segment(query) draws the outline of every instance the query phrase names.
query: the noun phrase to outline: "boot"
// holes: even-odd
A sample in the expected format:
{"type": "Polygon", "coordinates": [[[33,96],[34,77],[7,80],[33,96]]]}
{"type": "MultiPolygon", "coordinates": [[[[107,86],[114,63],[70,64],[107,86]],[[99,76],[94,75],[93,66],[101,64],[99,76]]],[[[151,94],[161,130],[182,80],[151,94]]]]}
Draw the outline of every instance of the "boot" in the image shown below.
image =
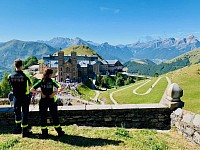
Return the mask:
{"type": "Polygon", "coordinates": [[[14,134],[21,134],[22,130],[21,125],[21,123],[17,123],[14,129],[14,134]]]}
{"type": "Polygon", "coordinates": [[[64,135],[65,134],[64,130],[63,132],[61,127],[58,128],[55,128],[58,134],[58,137],[60,137],[64,135]]]}
{"type": "Polygon", "coordinates": [[[29,137],[32,133],[30,130],[30,128],[26,127],[24,128],[22,128],[22,137],[24,138],[25,137],[29,137]]]}
{"type": "Polygon", "coordinates": [[[41,138],[43,139],[47,139],[48,137],[48,129],[42,129],[42,133],[41,138]]]}

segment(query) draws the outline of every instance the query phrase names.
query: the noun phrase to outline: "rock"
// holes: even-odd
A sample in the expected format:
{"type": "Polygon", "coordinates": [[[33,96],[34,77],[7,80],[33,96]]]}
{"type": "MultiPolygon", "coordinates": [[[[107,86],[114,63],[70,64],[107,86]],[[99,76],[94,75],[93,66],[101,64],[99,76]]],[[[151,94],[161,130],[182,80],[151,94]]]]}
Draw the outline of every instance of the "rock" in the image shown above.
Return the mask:
{"type": "Polygon", "coordinates": [[[188,126],[188,127],[185,128],[184,132],[186,133],[190,136],[192,136],[194,133],[194,129],[193,128],[188,126]]]}
{"type": "Polygon", "coordinates": [[[183,113],[183,110],[180,108],[179,108],[175,110],[174,113],[176,116],[181,117],[183,113]]]}
{"type": "Polygon", "coordinates": [[[183,115],[183,117],[182,121],[189,124],[191,123],[195,115],[193,113],[187,112],[187,113],[183,115]]]}
{"type": "Polygon", "coordinates": [[[195,132],[193,138],[193,139],[196,143],[200,145],[200,133],[199,132],[195,132]]]}
{"type": "Polygon", "coordinates": [[[198,114],[196,114],[193,120],[193,124],[198,127],[200,127],[200,115],[198,114]]]}

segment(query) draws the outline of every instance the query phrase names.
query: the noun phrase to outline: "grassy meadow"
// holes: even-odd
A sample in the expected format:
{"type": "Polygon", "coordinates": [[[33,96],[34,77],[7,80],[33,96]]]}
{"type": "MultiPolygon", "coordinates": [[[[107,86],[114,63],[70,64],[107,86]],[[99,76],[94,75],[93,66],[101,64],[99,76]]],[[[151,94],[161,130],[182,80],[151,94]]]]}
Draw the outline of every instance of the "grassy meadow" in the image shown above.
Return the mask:
{"type": "Polygon", "coordinates": [[[172,83],[175,82],[179,84],[179,85],[183,90],[183,96],[181,99],[184,103],[185,101],[185,105],[183,109],[187,110],[200,114],[200,108],[199,110],[200,102],[200,64],[196,64],[188,67],[185,67],[181,69],[168,73],[169,78],[172,80],[172,83]]]}
{"type": "Polygon", "coordinates": [[[61,149],[70,150],[80,150],[84,149],[97,150],[120,150],[124,149],[131,150],[168,150],[181,149],[183,150],[192,149],[194,150],[199,148],[198,146],[189,142],[180,135],[178,135],[176,131],[172,130],[164,132],[158,132],[155,130],[144,130],[146,129],[139,130],[135,129],[113,128],[103,128],[79,127],[75,125],[70,126],[64,126],[62,127],[66,134],[62,137],[57,137],[54,129],[50,126],[49,133],[49,139],[40,139],[41,132],[39,127],[32,127],[33,135],[29,138],[21,138],[21,134],[15,135],[10,133],[10,129],[5,130],[0,130],[1,134],[0,135],[0,150],[20,150],[24,149],[29,150],[63,150],[61,149]]]}
{"type": "Polygon", "coordinates": [[[106,104],[113,104],[113,103],[110,99],[110,94],[115,91],[117,91],[123,89],[129,89],[135,87],[139,86],[138,85],[139,83],[139,85],[143,83],[143,81],[139,81],[137,82],[132,84],[119,87],[106,90],[107,91],[100,91],[100,94],[98,99],[103,100],[104,100],[106,104]]]}
{"type": "MultiPolygon", "coordinates": [[[[117,92],[113,94],[113,98],[120,104],[136,104],[153,103],[159,103],[163,95],[168,83],[165,77],[164,77],[160,79],[160,80],[155,86],[149,94],[143,95],[139,95],[133,94],[133,90],[139,86],[141,85],[138,85],[131,88],[123,90],[119,92],[117,92]]],[[[152,79],[153,82],[150,81],[150,82],[141,87],[142,88],[146,89],[144,90],[139,90],[140,88],[136,91],[140,94],[141,94],[147,91],[152,84],[158,79],[156,78],[152,79]],[[139,93],[140,92],[142,93],[139,93]]]]}
{"type": "Polygon", "coordinates": [[[90,88],[83,84],[80,85],[80,87],[79,85],[77,89],[81,95],[82,99],[89,100],[93,99],[95,97],[96,93],[93,89],[90,88]]]}

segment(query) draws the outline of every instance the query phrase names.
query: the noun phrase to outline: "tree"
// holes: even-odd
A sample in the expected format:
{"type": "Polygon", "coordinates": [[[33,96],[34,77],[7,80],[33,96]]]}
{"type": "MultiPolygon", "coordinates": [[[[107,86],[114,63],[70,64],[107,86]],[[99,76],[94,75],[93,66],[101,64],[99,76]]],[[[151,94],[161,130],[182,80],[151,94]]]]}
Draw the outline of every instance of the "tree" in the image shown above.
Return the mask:
{"type": "Polygon", "coordinates": [[[10,85],[8,81],[8,74],[9,73],[5,72],[2,80],[0,84],[1,90],[1,96],[3,97],[7,97],[11,89],[10,85]]]}
{"type": "Polygon", "coordinates": [[[36,57],[37,56],[31,56],[29,57],[24,61],[23,62],[24,69],[26,69],[30,66],[35,65],[39,62],[38,61],[36,57]]]}
{"type": "Polygon", "coordinates": [[[123,78],[117,78],[116,82],[116,86],[123,86],[124,85],[124,81],[123,78]]]}
{"type": "Polygon", "coordinates": [[[157,73],[158,72],[154,73],[154,77],[158,77],[160,75],[157,73]]]}
{"type": "Polygon", "coordinates": [[[102,81],[102,76],[100,75],[98,75],[96,80],[95,85],[100,86],[102,86],[101,79],[102,81]]]}

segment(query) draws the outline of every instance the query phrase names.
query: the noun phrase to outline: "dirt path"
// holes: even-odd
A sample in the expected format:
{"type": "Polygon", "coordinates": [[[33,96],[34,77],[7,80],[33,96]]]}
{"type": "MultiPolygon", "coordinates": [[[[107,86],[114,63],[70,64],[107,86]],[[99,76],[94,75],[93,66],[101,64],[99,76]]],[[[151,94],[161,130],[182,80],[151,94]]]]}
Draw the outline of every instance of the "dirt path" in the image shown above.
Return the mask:
{"type": "Polygon", "coordinates": [[[145,83],[133,90],[133,93],[137,95],[145,95],[150,93],[151,91],[160,80],[162,77],[159,77],[154,83],[146,92],[141,94],[137,93],[137,90],[148,83],[149,82],[152,80],[149,80],[145,83]]]}

